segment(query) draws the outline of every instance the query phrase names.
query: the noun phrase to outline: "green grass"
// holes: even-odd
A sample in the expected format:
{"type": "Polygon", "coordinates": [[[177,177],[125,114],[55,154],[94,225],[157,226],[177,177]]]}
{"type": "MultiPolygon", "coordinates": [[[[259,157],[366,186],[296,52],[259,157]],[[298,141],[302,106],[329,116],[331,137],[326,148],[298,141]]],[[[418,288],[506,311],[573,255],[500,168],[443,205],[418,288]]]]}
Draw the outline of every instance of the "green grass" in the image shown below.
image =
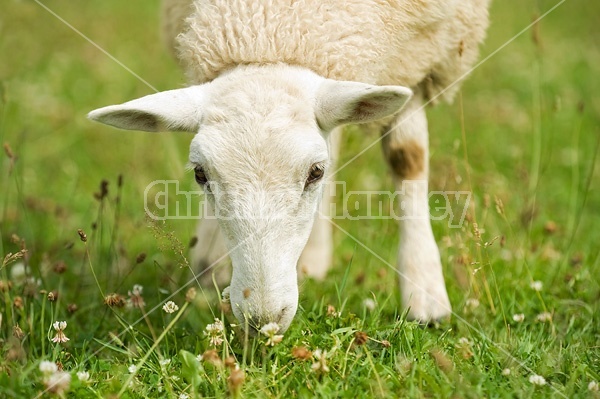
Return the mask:
{"type": "MultiPolygon", "coordinates": [[[[430,108],[431,190],[472,190],[474,203],[462,228],[450,229],[445,221],[434,222],[455,315],[447,322],[428,328],[403,320],[394,270],[398,227],[390,220],[335,221],[374,253],[337,229],[334,267],[326,282],[302,281],[299,313],[280,344],[269,348],[263,339],[247,339],[235,331],[233,315],[220,305],[215,289],[198,287],[182,257],[194,231],[194,220],[151,225],[145,218],[142,198],[145,186],[157,179],[180,179],[184,189],[194,188],[192,175],[184,171],[190,137],[182,134],[155,135],[109,129],[84,119],[89,110],[151,93],[149,88],[33,1],[6,0],[0,18],[0,142],[9,144],[16,159],[0,154],[0,256],[27,248],[27,256],[0,268],[0,397],[48,397],[38,364],[43,360],[57,361],[73,376],[68,397],[178,397],[182,392],[215,398],[234,394],[228,384],[231,368],[195,359],[211,347],[203,331],[217,317],[225,321],[226,343],[216,349],[219,360],[232,356],[246,376],[237,393],[241,397],[600,397],[587,389],[590,381],[600,381],[600,232],[600,177],[597,159],[600,134],[600,26],[597,21],[600,5],[568,0],[533,29],[527,31],[476,69],[453,104],[430,108]],[[114,292],[127,297],[134,284],[143,285],[144,308],[107,308],[103,296],[114,292]],[[293,347],[327,351],[328,372],[313,371],[314,360],[293,357],[293,347]],[[68,343],[53,344],[51,323],[66,319],[68,343]],[[28,264],[28,274],[41,285],[19,284],[13,271],[19,262],[28,264]],[[160,307],[169,296],[181,309],[168,315],[160,307]],[[104,178],[108,181],[108,196],[100,200],[93,198],[104,178]],[[187,288],[197,287],[197,299],[184,306],[187,288]],[[548,385],[536,387],[528,379],[534,373],[544,377],[548,385]],[[88,370],[91,383],[80,383],[74,372],[88,370]],[[552,322],[535,321],[541,312],[552,312],[552,322]],[[373,298],[378,306],[369,312],[362,301],[373,298]],[[357,331],[370,337],[364,345],[357,344],[357,331]],[[544,283],[540,292],[529,287],[534,279],[544,283]],[[342,313],[339,317],[328,315],[329,304],[342,313]],[[84,244],[76,232],[81,228],[88,234],[84,244]],[[49,302],[47,292],[58,291],[57,299],[49,302]],[[67,268],[62,274],[54,270],[61,261],[67,268]],[[526,316],[522,323],[513,321],[514,313],[526,316]],[[474,233],[475,221],[481,234],[481,242],[474,233]]],[[[182,74],[159,43],[157,0],[82,2],[55,0],[43,3],[161,91],[185,84],[182,74]]],[[[520,2],[494,2],[491,12],[492,24],[481,56],[486,57],[556,3],[529,0],[520,2]]],[[[339,176],[353,190],[393,188],[378,146],[373,147],[342,170],[339,176]]],[[[379,136],[348,128],[341,165],[379,136]]]]}

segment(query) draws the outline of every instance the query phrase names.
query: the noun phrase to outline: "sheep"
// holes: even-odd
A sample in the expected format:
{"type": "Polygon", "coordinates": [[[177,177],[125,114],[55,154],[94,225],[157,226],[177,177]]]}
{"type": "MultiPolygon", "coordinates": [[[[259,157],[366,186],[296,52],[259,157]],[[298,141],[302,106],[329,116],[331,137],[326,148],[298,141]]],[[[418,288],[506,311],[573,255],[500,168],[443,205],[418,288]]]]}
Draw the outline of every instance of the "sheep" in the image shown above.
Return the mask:
{"type": "Polygon", "coordinates": [[[154,131],[187,131],[195,134],[191,142],[189,160],[209,202],[221,217],[217,221],[207,220],[199,226],[199,235],[217,233],[221,241],[213,248],[201,248],[197,258],[217,257],[228,247],[233,269],[229,293],[233,311],[242,325],[255,332],[268,322],[277,322],[282,332],[290,326],[298,305],[297,268],[316,278],[324,278],[332,260],[331,225],[327,217],[327,204],[332,198],[326,185],[337,155],[342,125],[354,123],[375,123],[384,132],[383,151],[402,199],[415,205],[401,211],[398,268],[402,303],[411,319],[427,322],[447,317],[451,312],[438,248],[430,225],[428,203],[428,128],[423,104],[441,99],[450,101],[476,58],[487,27],[489,0],[436,1],[328,0],[166,0],[163,4],[163,29],[165,40],[182,65],[191,86],[146,96],[123,104],[105,107],[89,113],[91,119],[123,129],[154,131]]]}

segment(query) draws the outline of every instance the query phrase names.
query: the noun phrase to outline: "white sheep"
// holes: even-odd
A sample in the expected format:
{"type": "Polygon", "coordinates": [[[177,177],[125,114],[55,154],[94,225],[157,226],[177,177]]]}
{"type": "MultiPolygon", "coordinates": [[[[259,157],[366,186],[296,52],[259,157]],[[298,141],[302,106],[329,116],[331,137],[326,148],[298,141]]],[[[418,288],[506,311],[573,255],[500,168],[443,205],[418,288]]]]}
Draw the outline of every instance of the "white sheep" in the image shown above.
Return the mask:
{"type": "MultiPolygon", "coordinates": [[[[221,231],[233,263],[230,298],[235,316],[255,331],[268,322],[277,322],[283,331],[288,328],[296,312],[298,300],[297,266],[313,277],[323,278],[332,259],[331,225],[327,217],[315,217],[321,198],[330,201],[323,175],[332,168],[337,151],[340,125],[386,120],[395,128],[383,140],[384,150],[403,200],[416,205],[401,210],[398,268],[403,306],[410,307],[409,318],[425,321],[442,318],[451,312],[442,272],[439,252],[431,229],[428,205],[428,128],[423,104],[426,99],[451,99],[459,80],[474,63],[488,23],[488,0],[397,0],[166,0],[163,6],[165,37],[183,66],[192,86],[156,94],[91,112],[88,117],[119,128],[151,131],[180,130],[194,132],[189,159],[195,170],[197,182],[205,187],[208,199],[223,217],[216,222],[208,220],[201,224],[200,235],[221,231]]],[[[213,248],[200,248],[200,257],[216,257],[213,248]]],[[[215,245],[220,253],[226,245],[215,245]]]]}

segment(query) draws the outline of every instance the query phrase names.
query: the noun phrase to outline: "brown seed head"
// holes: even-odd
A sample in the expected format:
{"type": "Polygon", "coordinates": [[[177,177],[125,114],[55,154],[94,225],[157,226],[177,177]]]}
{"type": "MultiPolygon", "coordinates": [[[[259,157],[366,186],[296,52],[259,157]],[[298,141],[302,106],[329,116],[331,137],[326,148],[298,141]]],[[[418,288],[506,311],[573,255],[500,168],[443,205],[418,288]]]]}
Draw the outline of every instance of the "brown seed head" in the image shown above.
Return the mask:
{"type": "Polygon", "coordinates": [[[234,357],[230,355],[225,359],[224,364],[227,368],[232,369],[234,369],[236,366],[236,361],[234,357]]]}
{"type": "Polygon", "coordinates": [[[9,291],[12,287],[12,282],[10,281],[0,280],[0,292],[4,292],[9,291]]]}
{"type": "Polygon", "coordinates": [[[87,236],[83,230],[82,229],[78,229],[77,231],[81,241],[83,242],[87,242],[87,236]]]}
{"type": "Polygon", "coordinates": [[[13,336],[18,339],[21,340],[25,335],[20,326],[16,325],[14,326],[13,327],[13,336]]]}
{"type": "Polygon", "coordinates": [[[355,280],[355,284],[357,285],[361,285],[364,283],[365,277],[365,273],[361,272],[359,272],[356,277],[355,280]]]}
{"type": "Polygon", "coordinates": [[[24,306],[22,297],[20,296],[16,296],[13,301],[13,304],[15,308],[19,309],[23,309],[24,306]]]}
{"type": "Polygon", "coordinates": [[[71,314],[75,313],[78,309],[78,306],[74,303],[68,304],[67,311],[71,314]]]}
{"type": "Polygon", "coordinates": [[[545,223],[544,228],[545,233],[550,234],[554,234],[557,230],[557,225],[554,221],[550,220],[545,223]]]}
{"type": "Polygon", "coordinates": [[[330,304],[328,304],[327,307],[327,316],[332,317],[337,316],[337,314],[336,310],[334,306],[330,304]]]}
{"type": "Polygon", "coordinates": [[[111,293],[104,298],[104,302],[106,306],[121,308],[125,306],[126,302],[124,297],[116,293],[111,293]]]}
{"type": "Polygon", "coordinates": [[[295,359],[302,360],[310,360],[312,357],[312,352],[307,349],[306,347],[302,346],[298,347],[294,347],[292,350],[292,355],[295,359]]]}
{"type": "Polygon", "coordinates": [[[215,366],[221,366],[222,362],[216,350],[215,349],[211,349],[204,352],[202,356],[202,360],[207,363],[209,363],[215,366]]]}
{"type": "Polygon", "coordinates": [[[108,194],[108,186],[109,182],[107,180],[103,179],[100,184],[99,192],[94,193],[94,198],[98,199],[96,200],[101,200],[105,198],[108,194]]]}
{"type": "Polygon", "coordinates": [[[141,253],[137,255],[136,260],[136,264],[139,264],[143,262],[146,258],[146,253],[141,253]]]}
{"type": "Polygon", "coordinates": [[[360,331],[356,331],[354,335],[354,343],[357,345],[364,345],[368,340],[368,335],[364,332],[360,331]]]}
{"type": "Polygon", "coordinates": [[[231,313],[232,310],[231,305],[230,303],[220,302],[219,307],[220,305],[220,309],[224,314],[228,314],[231,313]]]}
{"type": "Polygon", "coordinates": [[[3,145],[3,146],[5,153],[9,159],[13,160],[16,158],[9,143],[7,142],[6,141],[3,145]]]}
{"type": "Polygon", "coordinates": [[[228,378],[228,386],[231,393],[235,396],[239,393],[244,382],[245,378],[245,372],[240,369],[232,369],[229,377],[228,378]]]}
{"type": "Polygon", "coordinates": [[[53,267],[54,272],[58,274],[60,274],[64,273],[67,269],[66,263],[63,261],[58,261],[53,267]]]}
{"type": "Polygon", "coordinates": [[[48,301],[53,302],[57,300],[58,298],[58,291],[55,290],[53,291],[48,292],[47,297],[48,301]]]}
{"type": "Polygon", "coordinates": [[[385,348],[387,348],[391,347],[391,343],[387,340],[382,340],[381,343],[385,348]]]}

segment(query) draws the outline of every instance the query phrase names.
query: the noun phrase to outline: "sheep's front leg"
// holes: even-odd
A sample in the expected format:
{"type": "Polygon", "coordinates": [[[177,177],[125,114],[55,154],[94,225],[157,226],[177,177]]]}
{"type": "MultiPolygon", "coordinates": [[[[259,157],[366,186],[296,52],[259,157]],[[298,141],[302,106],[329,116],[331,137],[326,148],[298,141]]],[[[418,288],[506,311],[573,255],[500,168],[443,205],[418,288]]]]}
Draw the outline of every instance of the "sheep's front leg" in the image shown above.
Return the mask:
{"type": "MultiPolygon", "coordinates": [[[[333,259],[333,252],[332,225],[330,221],[330,206],[335,200],[335,195],[331,178],[325,185],[320,206],[316,216],[312,230],[305,248],[302,253],[298,263],[298,273],[300,277],[307,276],[320,280],[324,279],[333,259]]],[[[328,138],[328,144],[330,156],[330,160],[329,173],[335,170],[336,162],[339,151],[339,145],[341,138],[342,128],[335,128],[330,134],[328,138]]]]}
{"type": "Polygon", "coordinates": [[[410,308],[408,318],[425,322],[442,318],[451,314],[451,309],[445,285],[439,251],[433,235],[429,216],[428,195],[428,131],[425,111],[422,107],[422,98],[416,94],[390,126],[381,133],[386,134],[390,128],[394,130],[383,138],[383,151],[392,171],[399,196],[400,209],[395,212],[399,217],[400,235],[398,265],[402,303],[405,308],[410,308]]]}

